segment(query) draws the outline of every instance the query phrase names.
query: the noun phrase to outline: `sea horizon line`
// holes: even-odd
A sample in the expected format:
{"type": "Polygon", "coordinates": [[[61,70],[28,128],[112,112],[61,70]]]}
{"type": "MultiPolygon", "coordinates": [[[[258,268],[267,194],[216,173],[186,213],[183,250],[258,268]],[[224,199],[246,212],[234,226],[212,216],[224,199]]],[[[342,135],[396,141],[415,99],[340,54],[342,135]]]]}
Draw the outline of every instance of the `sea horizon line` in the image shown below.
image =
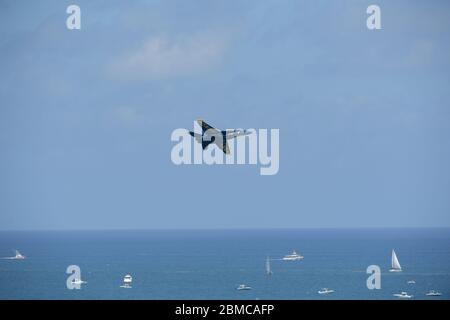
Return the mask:
{"type": "Polygon", "coordinates": [[[450,229],[450,226],[427,226],[423,227],[411,226],[391,226],[387,227],[379,226],[372,227],[366,226],[360,227],[217,227],[205,228],[207,227],[191,228],[84,228],[62,229],[0,229],[0,232],[68,232],[130,232],[137,231],[135,232],[152,231],[265,231],[302,230],[400,230],[398,229],[407,230],[443,230],[450,229]]]}

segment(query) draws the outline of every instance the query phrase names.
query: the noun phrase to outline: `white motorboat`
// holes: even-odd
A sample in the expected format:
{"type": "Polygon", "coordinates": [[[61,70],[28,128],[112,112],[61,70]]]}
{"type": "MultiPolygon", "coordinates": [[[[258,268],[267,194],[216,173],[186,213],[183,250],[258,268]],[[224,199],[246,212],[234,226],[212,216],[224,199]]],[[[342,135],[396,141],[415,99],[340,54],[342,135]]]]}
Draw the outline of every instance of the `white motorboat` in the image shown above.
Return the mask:
{"type": "Polygon", "coordinates": [[[241,291],[242,290],[249,290],[253,289],[251,287],[244,284],[240,284],[237,288],[237,290],[241,291]]]}
{"type": "Polygon", "coordinates": [[[87,282],[77,278],[73,279],[72,280],[72,284],[83,284],[87,283],[87,282]]]}
{"type": "Polygon", "coordinates": [[[443,295],[439,292],[434,290],[430,290],[427,294],[426,292],[426,296],[440,296],[443,295]]]}
{"type": "Polygon", "coordinates": [[[334,292],[334,290],[326,288],[323,288],[317,292],[320,294],[329,294],[334,292]]]}
{"type": "Polygon", "coordinates": [[[123,280],[124,283],[130,283],[128,284],[132,283],[132,276],[130,275],[126,275],[123,280]]]}
{"type": "Polygon", "coordinates": [[[123,278],[123,285],[122,285],[119,287],[126,288],[131,288],[132,278],[132,276],[128,274],[123,278]]]}
{"type": "Polygon", "coordinates": [[[398,293],[392,295],[402,299],[409,299],[413,298],[413,295],[408,295],[407,292],[402,292],[398,294],[398,293]]]}

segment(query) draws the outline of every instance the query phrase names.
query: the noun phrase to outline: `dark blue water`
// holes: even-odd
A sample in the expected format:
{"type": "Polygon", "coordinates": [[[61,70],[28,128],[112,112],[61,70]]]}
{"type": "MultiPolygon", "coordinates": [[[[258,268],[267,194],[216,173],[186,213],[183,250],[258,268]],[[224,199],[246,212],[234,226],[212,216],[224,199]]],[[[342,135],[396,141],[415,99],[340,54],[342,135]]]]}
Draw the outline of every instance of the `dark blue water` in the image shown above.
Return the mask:
{"type": "Polygon", "coordinates": [[[402,291],[413,294],[415,299],[439,299],[426,297],[425,293],[432,289],[440,291],[443,295],[441,299],[450,299],[450,229],[301,229],[291,230],[139,231],[39,232],[0,232],[0,256],[11,256],[15,247],[27,256],[26,260],[0,260],[0,299],[395,299],[391,294],[402,291]],[[87,281],[80,290],[68,290],[66,286],[66,267],[73,264],[80,266],[83,280],[87,281]],[[381,290],[368,290],[366,286],[366,267],[374,263],[382,268],[381,290]],[[391,253],[394,247],[404,271],[401,273],[389,273],[391,253]],[[278,260],[295,249],[305,256],[304,260],[291,262],[278,260]],[[128,273],[133,276],[132,290],[120,288],[123,276],[128,273]],[[265,273],[265,261],[267,254],[273,259],[271,263],[274,274],[268,278],[265,273]],[[322,296],[317,293],[323,286],[336,290],[333,294],[322,296]],[[242,292],[235,289],[241,282],[250,285],[254,290],[242,292]],[[415,280],[416,284],[407,284],[407,280],[415,280]]]}

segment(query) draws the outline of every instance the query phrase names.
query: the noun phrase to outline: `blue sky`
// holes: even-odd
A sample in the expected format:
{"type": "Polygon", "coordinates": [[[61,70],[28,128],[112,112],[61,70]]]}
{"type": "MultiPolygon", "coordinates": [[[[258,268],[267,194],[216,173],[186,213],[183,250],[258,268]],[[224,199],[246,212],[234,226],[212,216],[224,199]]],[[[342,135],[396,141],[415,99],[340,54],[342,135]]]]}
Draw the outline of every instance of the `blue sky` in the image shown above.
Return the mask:
{"type": "Polygon", "coordinates": [[[175,1],[0,1],[0,229],[229,228],[308,227],[391,227],[450,226],[450,58],[450,3],[446,1],[376,1],[381,8],[382,30],[370,31],[366,28],[366,9],[373,1],[175,1]],[[190,127],[198,116],[220,128],[280,128],[280,172],[274,176],[260,176],[256,166],[174,166],[170,159],[172,129],[190,127]],[[68,31],[65,26],[66,7],[74,2],[82,8],[82,30],[68,31]]]}

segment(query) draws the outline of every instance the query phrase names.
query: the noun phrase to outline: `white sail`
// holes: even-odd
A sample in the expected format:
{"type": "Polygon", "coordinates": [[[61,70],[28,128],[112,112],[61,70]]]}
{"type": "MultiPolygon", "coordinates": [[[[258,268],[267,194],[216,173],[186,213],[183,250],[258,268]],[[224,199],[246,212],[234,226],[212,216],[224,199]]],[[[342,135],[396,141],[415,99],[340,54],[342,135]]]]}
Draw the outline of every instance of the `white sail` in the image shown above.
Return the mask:
{"type": "Polygon", "coordinates": [[[270,265],[270,261],[269,257],[267,257],[266,262],[266,271],[267,275],[271,275],[272,273],[270,265]]]}
{"type": "Polygon", "coordinates": [[[391,266],[393,270],[401,270],[401,266],[394,250],[392,250],[392,253],[391,266]]]}
{"type": "Polygon", "coordinates": [[[15,257],[14,255],[13,259],[20,259],[18,260],[22,259],[25,259],[25,255],[24,257],[18,250],[15,250],[15,257]]]}

